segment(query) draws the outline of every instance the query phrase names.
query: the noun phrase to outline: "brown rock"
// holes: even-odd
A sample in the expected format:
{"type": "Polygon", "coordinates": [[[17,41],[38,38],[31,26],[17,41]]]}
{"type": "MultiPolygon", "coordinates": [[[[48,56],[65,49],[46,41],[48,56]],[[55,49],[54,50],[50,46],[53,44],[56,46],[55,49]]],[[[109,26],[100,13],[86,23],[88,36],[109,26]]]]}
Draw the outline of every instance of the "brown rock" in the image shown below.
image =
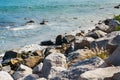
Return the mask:
{"type": "Polygon", "coordinates": [[[26,59],[25,60],[25,65],[27,65],[29,67],[33,68],[34,67],[43,60],[43,57],[36,56],[32,56],[26,59]]]}

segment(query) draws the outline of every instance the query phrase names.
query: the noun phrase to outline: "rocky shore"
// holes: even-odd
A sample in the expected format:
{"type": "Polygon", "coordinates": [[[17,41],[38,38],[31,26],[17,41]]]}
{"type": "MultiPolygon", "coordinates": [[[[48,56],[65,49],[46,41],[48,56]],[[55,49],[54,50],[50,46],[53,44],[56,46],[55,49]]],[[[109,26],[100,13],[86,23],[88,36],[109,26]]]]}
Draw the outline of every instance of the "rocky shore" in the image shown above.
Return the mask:
{"type": "Polygon", "coordinates": [[[120,15],[116,16],[112,19],[108,19],[101,21],[98,22],[93,30],[89,30],[86,34],[84,31],[80,31],[73,34],[72,33],[63,35],[58,35],[54,41],[50,40],[41,42],[40,44],[35,44],[27,45],[18,49],[13,49],[5,52],[0,65],[0,80],[120,80],[120,45],[120,19],[120,15]]]}

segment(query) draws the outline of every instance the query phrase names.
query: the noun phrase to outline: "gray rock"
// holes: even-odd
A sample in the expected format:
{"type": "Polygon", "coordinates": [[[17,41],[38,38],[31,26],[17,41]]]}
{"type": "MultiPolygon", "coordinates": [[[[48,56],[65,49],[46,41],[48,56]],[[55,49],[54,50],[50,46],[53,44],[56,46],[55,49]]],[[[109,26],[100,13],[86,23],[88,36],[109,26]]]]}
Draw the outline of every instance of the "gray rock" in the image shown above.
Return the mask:
{"type": "Polygon", "coordinates": [[[22,78],[28,75],[32,74],[32,69],[26,66],[21,64],[17,72],[16,70],[15,73],[12,75],[15,80],[22,78]]]}
{"type": "Polygon", "coordinates": [[[120,72],[116,73],[111,77],[108,77],[103,80],[119,80],[120,78],[120,72]]]}
{"type": "Polygon", "coordinates": [[[58,79],[69,80],[78,80],[78,79],[80,75],[81,74],[87,71],[96,69],[97,68],[102,64],[103,64],[104,61],[98,57],[93,57],[95,58],[88,59],[81,62],[79,62],[75,63],[72,67],[71,66],[68,70],[60,72],[57,76],[57,78],[56,76],[53,80],[57,79],[60,80],[58,79]]]}
{"type": "Polygon", "coordinates": [[[66,68],[66,58],[63,54],[59,53],[53,53],[49,55],[44,59],[43,63],[42,74],[43,77],[47,78],[49,74],[52,67],[54,66],[55,67],[59,67],[66,68]]]}
{"type": "Polygon", "coordinates": [[[51,66],[50,74],[49,72],[48,79],[50,79],[51,80],[58,76],[59,73],[66,70],[66,69],[61,67],[57,67],[53,66],[52,68],[51,66]]]}
{"type": "Polygon", "coordinates": [[[14,80],[11,76],[11,75],[4,71],[0,71],[0,80],[14,80]]]}
{"type": "Polygon", "coordinates": [[[90,43],[94,41],[94,39],[90,37],[78,37],[78,35],[75,39],[74,46],[75,50],[80,49],[84,49],[82,48],[88,47],[89,48],[90,47],[90,43]]]}
{"type": "Polygon", "coordinates": [[[39,76],[35,74],[31,74],[29,75],[28,75],[24,77],[17,79],[20,80],[35,80],[39,78],[39,76]]]}
{"type": "Polygon", "coordinates": [[[2,67],[2,71],[10,72],[11,70],[11,68],[9,64],[8,66],[6,66],[2,67]]]}
{"type": "Polygon", "coordinates": [[[115,27],[119,26],[120,24],[117,20],[111,19],[106,19],[104,22],[104,23],[96,25],[96,29],[98,29],[106,32],[109,33],[115,30],[115,27]]]}
{"type": "Polygon", "coordinates": [[[120,25],[120,24],[117,20],[113,19],[106,19],[104,22],[105,24],[111,27],[111,30],[113,27],[113,29],[118,26],[120,25]]]}
{"type": "Polygon", "coordinates": [[[100,30],[95,30],[90,32],[89,31],[86,35],[87,37],[91,37],[95,39],[96,39],[106,36],[104,35],[108,34],[100,30]]]}
{"type": "MultiPolygon", "coordinates": [[[[109,77],[111,77],[116,73],[120,72],[120,67],[107,67],[105,68],[99,68],[94,70],[88,71],[80,75],[80,76],[79,80],[103,80],[109,77]]],[[[113,79],[112,78],[112,80],[113,80],[113,79]]]]}
{"type": "Polygon", "coordinates": [[[111,32],[111,31],[109,26],[104,24],[105,23],[100,23],[102,24],[97,24],[96,27],[97,30],[100,30],[108,33],[111,32]]]}
{"type": "Polygon", "coordinates": [[[120,45],[106,60],[105,59],[106,63],[107,63],[111,65],[111,64],[115,66],[120,66],[120,56],[119,58],[120,54],[120,45]]]}
{"type": "Polygon", "coordinates": [[[74,41],[75,37],[74,35],[65,35],[63,38],[63,43],[70,43],[74,41]]]}
{"type": "Polygon", "coordinates": [[[101,49],[101,48],[104,48],[104,49],[109,49],[109,48],[107,48],[108,47],[108,43],[109,43],[109,45],[111,45],[112,46],[111,41],[113,41],[113,40],[115,41],[118,42],[118,41],[116,41],[117,39],[115,37],[120,35],[120,31],[114,31],[114,32],[108,34],[105,37],[97,39],[95,41],[91,42],[91,44],[90,44],[90,48],[95,48],[96,46],[101,49]],[[115,39],[115,40],[114,39],[115,39]]]}
{"type": "Polygon", "coordinates": [[[107,47],[110,51],[110,53],[114,53],[113,52],[120,44],[120,35],[117,35],[117,36],[110,40],[109,41],[107,45],[107,47]]]}
{"type": "Polygon", "coordinates": [[[75,51],[68,54],[67,57],[67,62],[73,61],[75,62],[80,61],[84,59],[86,59],[86,58],[88,55],[93,53],[91,50],[87,49],[79,49],[75,51]],[[74,60],[75,60],[76,61],[74,61],[74,60]]]}
{"type": "Polygon", "coordinates": [[[43,63],[41,63],[39,64],[33,68],[33,73],[36,74],[43,72],[42,71],[43,63]]]}

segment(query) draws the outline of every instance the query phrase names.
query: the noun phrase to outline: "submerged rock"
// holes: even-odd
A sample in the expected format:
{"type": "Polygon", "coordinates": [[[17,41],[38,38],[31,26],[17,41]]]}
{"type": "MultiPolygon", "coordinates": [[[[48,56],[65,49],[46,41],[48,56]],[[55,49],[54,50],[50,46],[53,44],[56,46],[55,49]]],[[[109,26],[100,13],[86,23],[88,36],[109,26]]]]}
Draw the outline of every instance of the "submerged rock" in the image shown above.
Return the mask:
{"type": "Polygon", "coordinates": [[[42,41],[41,44],[42,45],[47,46],[54,45],[54,42],[50,40],[46,41],[42,41]]]}
{"type": "Polygon", "coordinates": [[[34,20],[30,20],[26,22],[27,24],[30,23],[35,23],[35,21],[34,20]]]}

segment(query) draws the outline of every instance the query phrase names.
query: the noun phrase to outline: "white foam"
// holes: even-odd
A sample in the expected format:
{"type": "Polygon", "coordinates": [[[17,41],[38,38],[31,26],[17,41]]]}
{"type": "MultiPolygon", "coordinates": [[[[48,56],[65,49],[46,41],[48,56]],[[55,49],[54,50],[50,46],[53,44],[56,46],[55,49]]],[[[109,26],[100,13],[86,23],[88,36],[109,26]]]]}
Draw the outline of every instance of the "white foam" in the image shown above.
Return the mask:
{"type": "Polygon", "coordinates": [[[14,28],[9,29],[11,30],[18,31],[18,30],[22,30],[33,29],[41,26],[37,24],[28,24],[26,25],[14,28]]]}

